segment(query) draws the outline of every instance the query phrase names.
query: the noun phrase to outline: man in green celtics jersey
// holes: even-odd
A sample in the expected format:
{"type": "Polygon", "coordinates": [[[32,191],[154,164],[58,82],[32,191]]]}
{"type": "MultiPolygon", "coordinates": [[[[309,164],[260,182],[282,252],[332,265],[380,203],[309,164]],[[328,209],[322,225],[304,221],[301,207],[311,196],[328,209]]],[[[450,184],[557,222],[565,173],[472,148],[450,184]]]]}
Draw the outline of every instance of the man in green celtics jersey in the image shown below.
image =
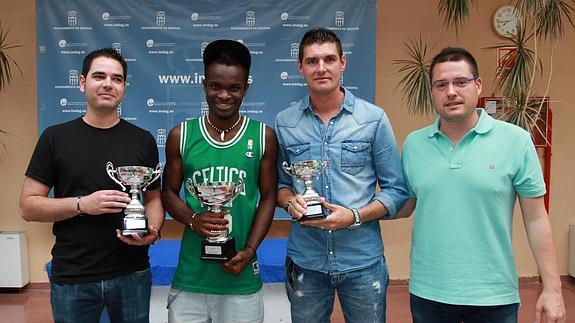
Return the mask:
{"type": "Polygon", "coordinates": [[[205,77],[204,88],[209,109],[208,115],[186,121],[171,130],[168,136],[162,198],[166,209],[173,218],[185,225],[177,269],[168,298],[169,322],[263,322],[262,284],[257,263],[256,249],[265,236],[271,224],[276,202],[277,178],[276,169],[277,142],[273,130],[262,123],[240,115],[239,110],[248,88],[248,80],[251,58],[248,49],[241,43],[229,40],[218,40],[211,43],[205,48],[203,56],[205,77]],[[243,192],[234,199],[231,207],[220,213],[207,212],[192,195],[186,192],[185,202],[180,199],[179,194],[183,181],[189,178],[195,183],[214,182],[238,182],[241,178],[245,186],[243,192]],[[218,235],[213,232],[227,229],[231,229],[229,235],[235,239],[237,254],[230,260],[224,263],[200,260],[201,242],[205,237],[218,235]],[[231,223],[223,217],[231,213],[231,223]]]}

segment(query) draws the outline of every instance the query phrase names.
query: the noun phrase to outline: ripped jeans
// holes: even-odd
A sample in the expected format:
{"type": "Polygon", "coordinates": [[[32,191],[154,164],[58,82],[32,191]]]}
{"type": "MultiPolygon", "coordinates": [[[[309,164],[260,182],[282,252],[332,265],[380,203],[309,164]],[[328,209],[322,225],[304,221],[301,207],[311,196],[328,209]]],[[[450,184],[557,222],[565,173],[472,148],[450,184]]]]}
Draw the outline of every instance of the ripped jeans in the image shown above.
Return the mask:
{"type": "Polygon", "coordinates": [[[386,293],[389,279],[385,260],[383,256],[381,260],[366,268],[342,274],[331,275],[298,267],[288,256],[285,268],[286,278],[285,282],[287,294],[291,305],[291,317],[293,323],[330,322],[330,318],[333,308],[336,290],[341,305],[346,323],[365,322],[385,322],[386,304],[386,293]]]}

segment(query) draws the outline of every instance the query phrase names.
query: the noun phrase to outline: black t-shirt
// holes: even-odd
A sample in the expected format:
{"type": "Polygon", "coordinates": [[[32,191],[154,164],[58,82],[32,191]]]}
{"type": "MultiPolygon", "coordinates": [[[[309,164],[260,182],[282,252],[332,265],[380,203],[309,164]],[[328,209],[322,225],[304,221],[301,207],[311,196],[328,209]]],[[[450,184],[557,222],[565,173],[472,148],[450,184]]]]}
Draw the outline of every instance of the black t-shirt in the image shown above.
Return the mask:
{"type": "MultiPolygon", "coordinates": [[[[105,189],[122,190],[122,188],[109,177],[106,171],[106,165],[109,160],[115,167],[128,165],[156,167],[158,160],[158,150],[154,139],[149,132],[123,120],[113,127],[108,129],[95,128],[85,123],[82,118],[74,120],[47,128],[40,137],[26,172],[27,176],[53,188],[54,197],[72,197],[88,195],[96,191],[105,189]]],[[[131,246],[124,243],[116,237],[116,229],[122,227],[123,212],[114,214],[76,216],[53,224],[53,233],[56,238],[52,251],[53,256],[51,281],[59,283],[73,283],[88,282],[112,278],[149,268],[148,246],[131,246]]],[[[159,187],[159,179],[147,188],[154,189],[159,187]]]]}

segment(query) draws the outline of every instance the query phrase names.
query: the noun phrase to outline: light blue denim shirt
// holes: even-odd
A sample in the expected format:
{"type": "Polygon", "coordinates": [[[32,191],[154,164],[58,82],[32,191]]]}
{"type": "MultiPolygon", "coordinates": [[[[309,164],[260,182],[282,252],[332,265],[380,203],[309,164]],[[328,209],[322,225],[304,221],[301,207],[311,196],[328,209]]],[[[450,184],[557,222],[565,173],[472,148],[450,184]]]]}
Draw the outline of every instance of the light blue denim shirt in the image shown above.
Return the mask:
{"type": "MultiPolygon", "coordinates": [[[[280,148],[278,157],[279,173],[279,188],[288,187],[300,195],[304,190],[303,183],[294,180],[282,170],[281,165],[284,161],[291,164],[297,161],[315,159],[320,161],[326,156],[328,160],[328,167],[319,177],[314,179],[313,189],[329,202],[346,207],[362,208],[377,199],[390,211],[385,219],[393,218],[396,212],[404,203],[408,195],[395,138],[390,123],[383,109],[356,97],[350,91],[341,89],[345,92],[345,99],[338,113],[326,126],[312,110],[308,96],[278,114],[275,123],[275,128],[280,148]],[[376,193],[376,185],[380,185],[381,191],[376,193]]],[[[383,253],[383,245],[381,237],[379,221],[369,221],[356,230],[342,229],[332,231],[301,225],[294,220],[289,234],[287,255],[298,265],[304,268],[330,274],[337,274],[365,268],[379,260],[383,253]]]]}

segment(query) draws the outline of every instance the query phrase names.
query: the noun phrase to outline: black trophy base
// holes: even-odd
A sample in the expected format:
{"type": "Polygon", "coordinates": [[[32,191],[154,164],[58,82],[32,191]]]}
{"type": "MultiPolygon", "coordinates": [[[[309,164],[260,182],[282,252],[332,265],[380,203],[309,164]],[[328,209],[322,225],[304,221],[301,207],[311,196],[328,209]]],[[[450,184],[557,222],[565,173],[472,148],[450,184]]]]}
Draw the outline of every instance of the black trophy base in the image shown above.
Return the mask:
{"type": "Polygon", "coordinates": [[[235,246],[235,238],[228,238],[230,239],[220,242],[216,242],[207,240],[203,240],[201,244],[201,254],[200,259],[204,260],[226,262],[232,259],[237,253],[235,246]]]}
{"type": "Polygon", "coordinates": [[[302,216],[300,220],[301,222],[311,220],[315,220],[322,219],[326,217],[323,207],[319,202],[315,203],[307,202],[307,205],[306,214],[302,216]]]}
{"type": "Polygon", "coordinates": [[[122,235],[127,236],[134,234],[141,235],[139,236],[144,236],[148,234],[148,228],[147,230],[148,224],[147,217],[144,216],[140,217],[132,217],[126,216],[123,220],[122,235]]]}

